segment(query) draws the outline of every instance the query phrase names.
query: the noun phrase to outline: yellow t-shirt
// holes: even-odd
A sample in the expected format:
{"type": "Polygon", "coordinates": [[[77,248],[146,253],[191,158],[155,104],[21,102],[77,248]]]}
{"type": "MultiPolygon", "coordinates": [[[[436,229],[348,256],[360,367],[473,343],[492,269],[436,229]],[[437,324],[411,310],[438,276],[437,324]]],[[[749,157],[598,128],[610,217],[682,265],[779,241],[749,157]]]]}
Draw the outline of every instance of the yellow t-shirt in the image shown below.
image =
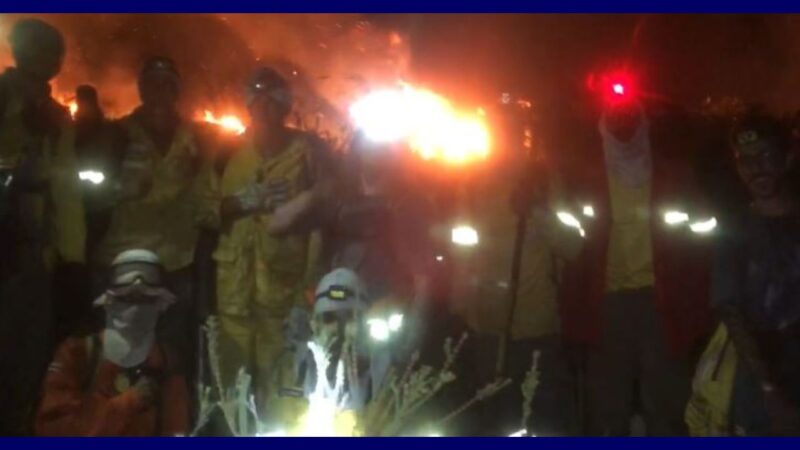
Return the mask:
{"type": "MultiPolygon", "coordinates": [[[[510,308],[510,282],[512,258],[516,235],[517,217],[512,211],[508,200],[512,189],[512,177],[499,177],[488,182],[477,191],[480,195],[471,199],[475,214],[471,222],[480,235],[480,244],[464,252],[456,251],[451,255],[455,269],[454,311],[462,316],[472,330],[483,333],[503,334],[510,308]]],[[[540,337],[560,331],[557,297],[558,262],[562,254],[569,253],[568,249],[580,244],[580,237],[573,230],[562,225],[548,211],[529,216],[522,254],[522,260],[518,294],[510,331],[513,339],[540,337]]],[[[554,198],[558,196],[557,182],[553,181],[549,190],[554,198]]]]}
{"type": "Polygon", "coordinates": [[[625,186],[609,174],[609,190],[612,218],[608,250],[606,281],[606,293],[652,286],[654,282],[651,233],[649,220],[650,214],[650,183],[634,188],[625,186]]]}

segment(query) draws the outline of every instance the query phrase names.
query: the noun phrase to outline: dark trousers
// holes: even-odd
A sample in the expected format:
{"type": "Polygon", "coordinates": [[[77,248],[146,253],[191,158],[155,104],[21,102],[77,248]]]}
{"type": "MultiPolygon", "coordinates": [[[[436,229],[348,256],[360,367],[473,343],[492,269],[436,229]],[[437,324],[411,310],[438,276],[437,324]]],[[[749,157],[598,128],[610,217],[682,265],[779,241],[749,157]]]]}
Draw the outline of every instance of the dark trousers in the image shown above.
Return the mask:
{"type": "Polygon", "coordinates": [[[31,421],[39,396],[41,381],[51,357],[54,343],[53,322],[53,306],[51,286],[52,275],[39,266],[25,268],[0,283],[0,406],[0,436],[28,435],[31,431],[31,421]]]}
{"type": "Polygon", "coordinates": [[[157,330],[160,341],[173,350],[181,360],[177,361],[181,366],[185,374],[190,375],[194,371],[193,363],[196,359],[195,350],[197,337],[198,321],[196,314],[196,307],[193,294],[193,271],[191,266],[189,267],[166,273],[165,285],[176,297],[176,302],[160,316],[157,330]]]}
{"type": "Polygon", "coordinates": [[[639,408],[642,412],[648,436],[677,436],[687,434],[683,416],[690,390],[690,374],[688,360],[676,357],[670,353],[660,319],[657,314],[653,289],[647,288],[613,293],[606,295],[602,316],[603,326],[602,341],[598,347],[589,351],[587,364],[589,421],[588,434],[596,436],[629,436],[631,420],[639,408]]]}
{"type": "MultiPolygon", "coordinates": [[[[474,420],[466,434],[486,436],[506,436],[523,428],[538,436],[565,436],[573,434],[576,414],[573,377],[570,373],[560,337],[556,334],[542,337],[510,341],[508,348],[505,376],[512,380],[511,384],[491,398],[476,406],[472,416],[474,420]],[[539,384],[534,394],[531,406],[531,416],[526,424],[522,423],[524,398],[520,387],[532,365],[533,355],[537,350],[540,355],[538,360],[539,384]]],[[[470,336],[473,341],[470,350],[470,361],[477,381],[476,387],[480,387],[494,380],[499,337],[490,335],[470,336]]]]}

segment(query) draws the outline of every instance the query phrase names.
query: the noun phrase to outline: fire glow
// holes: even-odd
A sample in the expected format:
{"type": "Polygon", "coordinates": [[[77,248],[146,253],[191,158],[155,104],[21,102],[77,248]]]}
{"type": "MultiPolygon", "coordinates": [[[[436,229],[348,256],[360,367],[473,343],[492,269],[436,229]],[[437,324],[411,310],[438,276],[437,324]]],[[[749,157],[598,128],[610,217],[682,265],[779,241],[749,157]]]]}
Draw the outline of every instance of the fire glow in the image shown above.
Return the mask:
{"type": "Polygon", "coordinates": [[[77,101],[73,100],[69,102],[67,106],[71,117],[75,119],[77,111],[78,111],[78,106],[77,101]]]}
{"type": "Polygon", "coordinates": [[[384,142],[405,141],[413,151],[426,160],[435,159],[454,164],[462,164],[484,159],[488,156],[490,148],[490,138],[488,125],[480,110],[462,111],[453,107],[448,100],[433,92],[402,83],[399,88],[374,90],[354,102],[350,108],[350,114],[357,127],[364,131],[367,137],[375,141],[384,142]]]}
{"type": "Polygon", "coordinates": [[[220,127],[225,131],[239,135],[243,134],[247,130],[241,119],[234,115],[222,115],[219,117],[209,110],[205,110],[203,116],[203,120],[208,123],[214,124],[220,127]]]}
{"type": "Polygon", "coordinates": [[[58,95],[56,98],[59,103],[68,110],[71,117],[74,121],[78,108],[77,100],[73,97],[69,97],[66,95],[58,95]]]}

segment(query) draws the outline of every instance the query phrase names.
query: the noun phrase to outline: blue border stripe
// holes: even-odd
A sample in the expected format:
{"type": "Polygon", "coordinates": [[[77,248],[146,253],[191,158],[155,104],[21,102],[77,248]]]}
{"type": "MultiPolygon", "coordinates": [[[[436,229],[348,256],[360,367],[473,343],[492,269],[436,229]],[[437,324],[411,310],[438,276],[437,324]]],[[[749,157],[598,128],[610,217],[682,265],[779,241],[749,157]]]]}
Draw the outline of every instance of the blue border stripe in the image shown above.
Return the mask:
{"type": "Polygon", "coordinates": [[[621,13],[694,12],[700,13],[719,12],[725,13],[756,12],[800,12],[800,3],[789,0],[764,0],[757,2],[739,2],[732,0],[708,0],[702,1],[680,0],[520,0],[451,0],[447,1],[399,0],[231,0],[220,1],[200,0],[103,0],[3,0],[0,4],[0,11],[24,13],[69,12],[267,12],[359,12],[363,13],[432,12],[563,12],[602,13],[617,12],[621,13]]]}
{"type": "Polygon", "coordinates": [[[86,439],[64,438],[9,438],[0,440],[0,445],[7,449],[28,448],[49,448],[61,450],[140,450],[144,448],[151,450],[165,449],[218,450],[225,447],[232,449],[263,450],[269,448],[284,450],[314,448],[361,450],[408,450],[410,445],[415,450],[441,450],[446,447],[453,447],[462,450],[473,448],[497,450],[501,449],[540,450],[565,450],[576,448],[627,450],[708,450],[719,449],[729,450],[796,449],[800,443],[800,438],[581,438],[448,438],[444,441],[440,438],[372,438],[350,439],[292,438],[132,438],[100,438],[86,439]]]}

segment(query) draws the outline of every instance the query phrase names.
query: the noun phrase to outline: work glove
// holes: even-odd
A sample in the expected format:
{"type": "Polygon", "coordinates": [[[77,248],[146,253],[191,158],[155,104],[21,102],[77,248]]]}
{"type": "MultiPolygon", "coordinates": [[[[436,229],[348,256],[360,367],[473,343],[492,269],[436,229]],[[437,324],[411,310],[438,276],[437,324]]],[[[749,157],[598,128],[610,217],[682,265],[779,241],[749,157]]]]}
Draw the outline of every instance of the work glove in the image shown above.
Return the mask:
{"type": "Polygon", "coordinates": [[[234,194],[234,196],[239,203],[241,209],[246,212],[254,212],[261,209],[266,199],[266,188],[263,184],[257,183],[251,183],[246,186],[234,194]]]}
{"type": "Polygon", "coordinates": [[[278,180],[264,183],[255,182],[248,185],[234,194],[243,210],[247,212],[252,212],[261,211],[269,213],[273,212],[276,208],[285,203],[289,200],[289,188],[287,180],[278,180]]]}
{"type": "Polygon", "coordinates": [[[262,206],[265,212],[272,212],[279,207],[284,204],[289,200],[290,194],[289,184],[287,180],[283,179],[269,181],[264,187],[264,198],[262,206]]]}

